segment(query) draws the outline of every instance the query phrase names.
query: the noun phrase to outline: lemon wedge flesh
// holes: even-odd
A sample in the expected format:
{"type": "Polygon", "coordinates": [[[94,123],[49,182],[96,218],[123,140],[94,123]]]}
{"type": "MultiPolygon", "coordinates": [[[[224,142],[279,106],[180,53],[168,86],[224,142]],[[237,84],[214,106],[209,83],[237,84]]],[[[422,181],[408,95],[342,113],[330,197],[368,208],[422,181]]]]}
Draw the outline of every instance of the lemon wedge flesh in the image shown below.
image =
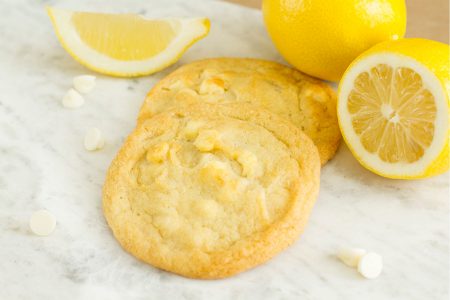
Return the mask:
{"type": "Polygon", "coordinates": [[[174,19],[147,19],[135,14],[110,14],[83,12],[76,12],[48,7],[47,11],[51,19],[58,37],[63,47],[78,61],[90,69],[104,74],[127,77],[139,76],[154,73],[176,62],[181,56],[193,43],[207,35],[210,27],[209,20],[205,18],[174,19]]]}
{"type": "Polygon", "coordinates": [[[422,39],[403,39],[381,43],[365,52],[352,63],[345,73],[339,87],[338,114],[341,130],[349,148],[362,165],[380,175],[392,178],[409,179],[429,177],[447,171],[449,167],[448,153],[449,123],[449,74],[448,45],[422,39]]]}

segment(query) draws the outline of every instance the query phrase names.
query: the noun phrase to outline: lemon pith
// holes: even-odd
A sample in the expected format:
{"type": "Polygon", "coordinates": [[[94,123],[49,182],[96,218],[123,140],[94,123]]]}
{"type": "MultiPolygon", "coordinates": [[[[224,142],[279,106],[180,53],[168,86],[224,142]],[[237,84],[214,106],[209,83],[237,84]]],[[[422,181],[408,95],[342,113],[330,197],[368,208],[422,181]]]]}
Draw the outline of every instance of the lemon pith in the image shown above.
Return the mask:
{"type": "Polygon", "coordinates": [[[146,19],[140,16],[131,14],[110,14],[75,12],[48,7],[47,11],[52,21],[58,38],[65,50],[76,60],[88,68],[103,74],[125,77],[141,76],[156,72],[176,62],[191,45],[208,34],[210,26],[209,20],[205,18],[167,19],[146,19]]]}
{"type": "Polygon", "coordinates": [[[418,39],[405,39],[397,41],[386,42],[376,46],[356,59],[347,70],[339,87],[338,114],[339,122],[344,139],[352,152],[362,165],[381,176],[403,179],[423,178],[439,174],[448,170],[449,104],[448,75],[445,71],[449,67],[444,50],[449,47],[418,39]],[[436,54],[444,54],[436,59],[425,55],[422,51],[432,51],[436,54]],[[426,44],[428,48],[423,46],[419,44],[426,44]]]}

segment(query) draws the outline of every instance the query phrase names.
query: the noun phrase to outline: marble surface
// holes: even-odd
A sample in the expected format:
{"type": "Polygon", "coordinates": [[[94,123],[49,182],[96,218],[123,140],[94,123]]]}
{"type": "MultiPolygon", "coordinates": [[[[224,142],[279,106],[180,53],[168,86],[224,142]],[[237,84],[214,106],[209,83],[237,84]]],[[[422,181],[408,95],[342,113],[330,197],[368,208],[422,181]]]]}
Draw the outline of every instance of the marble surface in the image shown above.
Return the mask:
{"type": "Polygon", "coordinates": [[[111,235],[101,212],[101,189],[107,167],[127,134],[133,129],[137,112],[146,93],[153,84],[181,64],[200,58],[219,56],[242,56],[281,60],[265,33],[260,12],[217,1],[106,1],[61,1],[1,0],[0,9],[0,96],[0,299],[300,299],[449,299],[449,174],[422,181],[399,181],[384,179],[362,169],[343,144],[334,159],[323,168],[320,195],[305,233],[298,242],[266,264],[229,279],[212,281],[190,280],[161,271],[138,261],[123,251],[111,235]],[[45,3],[73,9],[85,9],[113,12],[134,12],[152,16],[209,16],[212,22],[210,35],[193,46],[176,65],[155,75],[137,79],[121,79],[99,76],[95,90],[86,97],[86,104],[78,110],[68,110],[61,107],[60,99],[70,86],[73,76],[90,72],[75,62],[59,45],[44,9],[45,3]],[[357,246],[373,250],[383,255],[385,263],[383,274],[377,280],[366,280],[337,260],[334,255],[339,246],[357,246]],[[34,236],[27,227],[31,212],[42,208],[48,209],[57,216],[56,231],[49,237],[34,236]],[[106,146],[102,151],[91,153],[83,149],[84,132],[91,126],[99,127],[105,134],[106,146]]]}

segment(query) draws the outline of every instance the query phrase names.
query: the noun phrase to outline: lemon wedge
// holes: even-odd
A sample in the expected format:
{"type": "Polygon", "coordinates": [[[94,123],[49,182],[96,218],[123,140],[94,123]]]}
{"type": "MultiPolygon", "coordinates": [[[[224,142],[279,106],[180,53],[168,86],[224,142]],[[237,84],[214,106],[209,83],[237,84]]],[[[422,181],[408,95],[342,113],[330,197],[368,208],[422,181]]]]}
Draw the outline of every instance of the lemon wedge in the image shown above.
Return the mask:
{"type": "Polygon", "coordinates": [[[338,115],[340,127],[345,141],[356,158],[368,169],[384,177],[406,179],[425,178],[445,172],[449,169],[449,93],[450,86],[449,46],[438,42],[422,39],[402,39],[380,43],[359,56],[347,69],[339,86],[338,99],[338,115]]]}
{"type": "Polygon", "coordinates": [[[210,26],[209,20],[205,18],[165,19],[147,19],[135,14],[110,14],[69,11],[48,7],[47,11],[51,19],[60,42],[69,54],[76,60],[90,69],[104,74],[125,77],[132,77],[150,74],[160,70],[176,62],[187,49],[195,42],[208,34],[210,26]]]}

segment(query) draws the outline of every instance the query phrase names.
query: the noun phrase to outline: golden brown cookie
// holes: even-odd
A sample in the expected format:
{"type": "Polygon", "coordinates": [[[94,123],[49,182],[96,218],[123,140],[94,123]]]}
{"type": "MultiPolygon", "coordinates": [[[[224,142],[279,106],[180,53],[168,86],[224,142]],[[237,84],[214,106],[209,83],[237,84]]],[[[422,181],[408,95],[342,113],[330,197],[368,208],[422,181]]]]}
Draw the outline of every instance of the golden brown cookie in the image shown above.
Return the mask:
{"type": "Polygon", "coordinates": [[[103,192],[103,206],[105,217],[115,236],[124,249],[143,261],[162,269],[192,278],[220,278],[230,276],[263,263],[294,242],[303,230],[318,193],[320,172],[320,159],[316,148],[310,139],[295,126],[272,113],[244,104],[238,104],[223,106],[203,104],[183,110],[170,110],[143,121],[128,138],[109,168],[103,192]]]}
{"type": "Polygon", "coordinates": [[[249,103],[265,108],[289,120],[304,131],[313,141],[317,147],[321,158],[322,165],[334,156],[340,141],[341,136],[338,125],[336,113],[336,97],[334,91],[326,84],[289,67],[273,62],[255,59],[233,58],[214,58],[194,62],[183,66],[159,82],[149,93],[139,113],[139,121],[144,120],[164,110],[176,107],[193,105],[200,102],[205,103],[249,103]]]}

